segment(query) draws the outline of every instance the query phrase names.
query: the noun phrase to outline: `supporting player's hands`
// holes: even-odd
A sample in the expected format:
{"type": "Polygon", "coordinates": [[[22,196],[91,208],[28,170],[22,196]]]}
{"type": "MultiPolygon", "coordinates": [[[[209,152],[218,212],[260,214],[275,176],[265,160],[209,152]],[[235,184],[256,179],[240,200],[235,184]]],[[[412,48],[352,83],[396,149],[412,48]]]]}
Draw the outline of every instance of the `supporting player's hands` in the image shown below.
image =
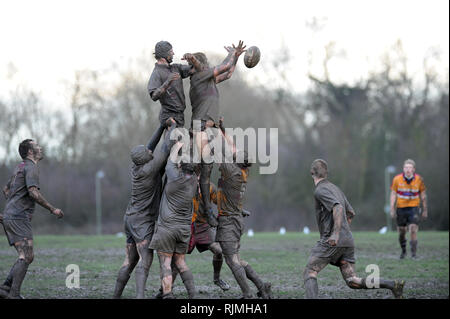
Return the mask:
{"type": "Polygon", "coordinates": [[[217,227],[218,225],[218,221],[216,213],[215,213],[211,208],[207,214],[207,220],[208,224],[212,227],[217,227]]]}
{"type": "Polygon", "coordinates": [[[219,127],[222,132],[225,132],[224,123],[224,117],[221,116],[219,119],[219,127]]]}
{"type": "Polygon", "coordinates": [[[55,208],[51,210],[51,213],[56,216],[57,216],[58,220],[59,219],[63,218],[64,214],[62,210],[58,208],[55,208]]]}
{"type": "Polygon", "coordinates": [[[165,123],[167,127],[170,127],[174,124],[176,124],[176,121],[171,117],[169,117],[166,121],[165,123]]]}
{"type": "Polygon", "coordinates": [[[327,241],[331,246],[336,246],[339,239],[339,234],[335,234],[335,233],[331,235],[327,241]]]}

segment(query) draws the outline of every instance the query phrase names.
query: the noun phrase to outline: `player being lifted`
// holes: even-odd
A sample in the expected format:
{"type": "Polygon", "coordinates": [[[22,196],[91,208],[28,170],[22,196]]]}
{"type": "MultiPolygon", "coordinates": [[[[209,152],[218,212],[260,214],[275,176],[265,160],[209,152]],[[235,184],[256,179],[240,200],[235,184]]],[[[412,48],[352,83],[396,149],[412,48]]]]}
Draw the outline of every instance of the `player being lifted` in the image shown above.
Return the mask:
{"type": "Polygon", "coordinates": [[[190,76],[190,90],[189,94],[192,107],[192,115],[191,128],[198,132],[194,136],[195,146],[201,155],[202,159],[201,163],[200,182],[200,186],[203,204],[207,213],[208,222],[213,226],[217,226],[216,220],[209,217],[213,214],[211,206],[209,193],[211,172],[213,167],[213,162],[204,161],[210,156],[211,149],[207,146],[208,142],[207,127],[214,134],[220,134],[217,130],[219,117],[219,93],[216,84],[231,78],[240,55],[245,52],[243,42],[240,40],[238,46],[226,47],[228,55],[220,65],[211,67],[205,54],[200,52],[192,54],[188,53],[183,55],[183,59],[187,61],[195,69],[190,76]],[[201,127],[192,127],[198,123],[201,127]]]}
{"type": "Polygon", "coordinates": [[[315,159],[312,164],[310,172],[316,187],[314,193],[316,213],[316,217],[320,234],[320,239],[312,250],[304,272],[304,284],[306,292],[306,298],[318,298],[318,291],[317,276],[319,272],[329,264],[339,267],[342,275],[349,288],[356,289],[364,289],[381,288],[390,289],[396,298],[402,298],[404,281],[398,281],[379,279],[379,286],[372,287],[366,283],[366,278],[361,278],[356,275],[354,268],[355,261],[354,252],[354,243],[350,227],[351,221],[355,215],[354,210],[341,190],[327,179],[328,173],[328,167],[326,162],[321,159],[315,159]]]}
{"type": "Polygon", "coordinates": [[[171,117],[176,121],[178,127],[184,127],[184,111],[186,107],[184,90],[182,80],[192,74],[194,68],[190,65],[185,65],[173,63],[174,52],[171,44],[166,41],[160,41],[155,46],[155,50],[154,54],[157,61],[150,77],[147,88],[150,96],[153,101],[160,101],[161,107],[159,116],[160,124],[158,128],[153,134],[147,147],[150,149],[150,145],[156,145],[166,127],[167,120],[171,117]]]}

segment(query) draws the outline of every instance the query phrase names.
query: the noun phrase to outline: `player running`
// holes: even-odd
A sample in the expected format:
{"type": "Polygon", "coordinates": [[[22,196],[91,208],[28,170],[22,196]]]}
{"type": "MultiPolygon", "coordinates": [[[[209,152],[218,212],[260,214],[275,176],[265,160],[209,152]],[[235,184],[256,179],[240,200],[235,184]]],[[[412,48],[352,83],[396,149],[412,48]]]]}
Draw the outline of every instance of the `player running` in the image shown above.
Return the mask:
{"type": "Polygon", "coordinates": [[[350,224],[355,215],[354,210],[341,190],[327,179],[328,173],[328,167],[326,162],[321,159],[315,159],[311,166],[311,174],[316,188],[314,192],[316,215],[320,235],[320,239],[312,250],[304,272],[304,284],[306,292],[306,298],[318,298],[318,291],[317,276],[319,272],[329,264],[339,267],[342,275],[348,287],[355,289],[376,289],[381,288],[390,289],[396,298],[402,298],[404,280],[398,281],[380,279],[378,286],[372,287],[372,285],[366,283],[366,278],[357,277],[354,268],[355,261],[354,252],[354,242],[350,228],[350,224]]]}

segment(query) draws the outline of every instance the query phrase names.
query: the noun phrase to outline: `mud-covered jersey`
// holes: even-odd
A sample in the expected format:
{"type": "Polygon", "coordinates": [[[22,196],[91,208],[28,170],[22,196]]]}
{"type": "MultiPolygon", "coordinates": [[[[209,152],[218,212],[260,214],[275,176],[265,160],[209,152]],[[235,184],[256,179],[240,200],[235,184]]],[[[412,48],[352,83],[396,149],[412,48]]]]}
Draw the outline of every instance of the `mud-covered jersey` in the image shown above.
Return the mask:
{"type": "Polygon", "coordinates": [[[9,193],[3,215],[3,219],[29,219],[34,212],[35,208],[35,200],[30,195],[28,189],[33,186],[39,188],[39,169],[36,163],[27,158],[17,165],[12,176],[8,181],[7,186],[9,189],[9,193]]]}
{"type": "Polygon", "coordinates": [[[161,104],[161,108],[159,116],[160,123],[164,124],[169,117],[173,117],[179,126],[184,126],[184,111],[186,107],[184,89],[182,80],[190,75],[192,67],[188,65],[176,64],[170,64],[170,65],[155,63],[155,67],[150,77],[147,88],[151,97],[156,89],[157,89],[167,80],[171,73],[180,73],[180,78],[172,82],[165,92],[165,93],[160,96],[159,100],[161,104]]]}
{"type": "Polygon", "coordinates": [[[196,174],[185,174],[181,169],[177,167],[175,163],[168,159],[166,166],[166,170],[167,182],[164,188],[160,206],[159,215],[157,226],[162,226],[168,229],[176,229],[185,226],[190,227],[193,213],[192,204],[193,204],[192,199],[194,197],[197,190],[198,182],[198,178],[196,174]]]}
{"type": "Polygon", "coordinates": [[[206,121],[210,120],[218,124],[219,112],[219,93],[215,82],[214,71],[215,67],[213,67],[206,70],[194,73],[190,78],[190,92],[189,94],[192,107],[192,120],[204,120],[206,121]]]}
{"type": "Polygon", "coordinates": [[[218,184],[217,204],[219,215],[241,215],[242,213],[244,194],[246,190],[249,170],[240,168],[236,163],[222,163],[218,166],[221,173],[218,184]]]}
{"type": "MultiPolygon", "coordinates": [[[[202,198],[201,192],[197,187],[197,191],[195,196],[193,199],[193,211],[192,222],[202,223],[206,223],[207,221],[205,217],[205,211],[202,198]]],[[[214,184],[210,182],[210,200],[211,202],[216,204],[217,206],[217,190],[214,184]]]]}
{"type": "Polygon", "coordinates": [[[354,241],[352,235],[346,216],[346,212],[354,212],[354,211],[343,192],[335,185],[326,179],[323,179],[317,184],[314,192],[316,215],[317,222],[320,234],[320,242],[326,245],[328,239],[333,233],[334,228],[333,207],[339,203],[344,209],[341,228],[338,241],[336,247],[354,247],[354,241]]]}

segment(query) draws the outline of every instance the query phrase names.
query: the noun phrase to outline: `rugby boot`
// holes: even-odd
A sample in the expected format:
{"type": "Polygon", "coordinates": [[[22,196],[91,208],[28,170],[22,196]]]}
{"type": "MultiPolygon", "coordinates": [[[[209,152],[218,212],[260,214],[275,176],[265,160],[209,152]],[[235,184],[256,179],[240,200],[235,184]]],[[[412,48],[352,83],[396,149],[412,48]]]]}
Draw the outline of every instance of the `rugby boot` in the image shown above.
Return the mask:
{"type": "Polygon", "coordinates": [[[402,259],[404,259],[405,258],[407,254],[406,249],[404,249],[404,251],[403,249],[399,258],[402,259]]]}
{"type": "Polygon", "coordinates": [[[230,285],[221,279],[220,278],[215,280],[214,279],[214,284],[221,288],[224,291],[226,291],[230,289],[231,288],[230,285]]]}
{"type": "Polygon", "coordinates": [[[163,291],[161,287],[160,286],[158,293],[153,296],[153,299],[162,299],[163,295],[163,291]]]}
{"type": "Polygon", "coordinates": [[[11,286],[3,284],[4,285],[0,285],[0,289],[4,290],[5,291],[9,292],[11,288],[11,286]]]}
{"type": "Polygon", "coordinates": [[[403,299],[403,290],[405,283],[405,281],[403,280],[395,280],[393,289],[392,290],[393,296],[394,294],[395,299],[403,299]]]}
{"type": "Polygon", "coordinates": [[[9,291],[3,290],[5,289],[0,288],[0,298],[6,298],[8,297],[9,291]]]}
{"type": "Polygon", "coordinates": [[[258,291],[257,296],[263,299],[273,299],[273,295],[271,289],[271,283],[264,283],[263,287],[258,291]]]}
{"type": "Polygon", "coordinates": [[[176,297],[172,294],[174,293],[170,292],[166,294],[163,294],[161,299],[176,299],[176,297]]]}

